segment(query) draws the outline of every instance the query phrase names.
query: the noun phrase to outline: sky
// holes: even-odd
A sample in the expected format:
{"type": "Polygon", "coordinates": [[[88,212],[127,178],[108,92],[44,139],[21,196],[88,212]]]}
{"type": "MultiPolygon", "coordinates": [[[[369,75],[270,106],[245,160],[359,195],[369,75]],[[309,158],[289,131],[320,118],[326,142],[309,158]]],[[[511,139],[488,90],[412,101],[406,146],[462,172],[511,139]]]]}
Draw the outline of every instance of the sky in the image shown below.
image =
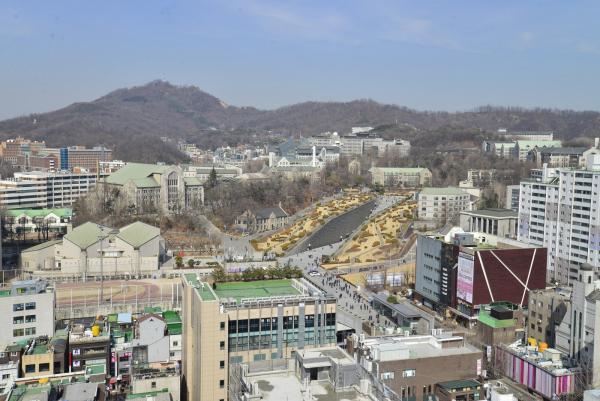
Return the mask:
{"type": "Polygon", "coordinates": [[[53,110],[80,101],[90,101],[118,88],[136,86],[159,78],[180,85],[194,85],[232,105],[274,108],[308,100],[343,101],[366,98],[422,110],[464,111],[483,105],[565,108],[579,110],[600,110],[600,23],[600,1],[481,1],[323,0],[319,1],[251,0],[201,0],[191,1],[111,0],[91,1],[3,0],[0,4],[0,119],[53,110]]]}

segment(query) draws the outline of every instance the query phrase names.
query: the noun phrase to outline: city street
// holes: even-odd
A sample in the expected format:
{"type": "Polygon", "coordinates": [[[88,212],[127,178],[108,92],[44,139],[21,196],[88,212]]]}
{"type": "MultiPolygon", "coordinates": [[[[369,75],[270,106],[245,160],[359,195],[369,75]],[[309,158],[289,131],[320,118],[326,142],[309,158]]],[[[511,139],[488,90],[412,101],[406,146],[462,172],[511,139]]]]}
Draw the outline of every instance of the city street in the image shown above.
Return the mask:
{"type": "Polygon", "coordinates": [[[333,296],[337,299],[339,322],[358,329],[361,321],[369,321],[376,325],[396,327],[393,323],[373,310],[367,298],[369,294],[367,290],[362,288],[359,294],[352,285],[321,268],[320,265],[323,255],[329,255],[336,251],[343,243],[338,241],[337,243],[326,246],[279,259],[281,264],[289,263],[294,266],[300,267],[305,272],[305,278],[324,290],[328,295],[333,296]],[[307,273],[311,271],[318,271],[321,276],[311,276],[307,273]]]}

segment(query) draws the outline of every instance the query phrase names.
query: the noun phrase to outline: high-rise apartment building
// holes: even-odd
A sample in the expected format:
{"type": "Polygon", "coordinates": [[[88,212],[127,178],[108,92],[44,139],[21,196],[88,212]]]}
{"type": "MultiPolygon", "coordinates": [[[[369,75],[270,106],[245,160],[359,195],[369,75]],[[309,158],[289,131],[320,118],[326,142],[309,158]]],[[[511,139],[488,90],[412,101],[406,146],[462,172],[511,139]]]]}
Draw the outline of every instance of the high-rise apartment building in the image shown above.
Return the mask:
{"type": "Polygon", "coordinates": [[[596,266],[600,266],[600,155],[592,154],[587,157],[586,167],[573,169],[562,168],[551,170],[545,167],[540,180],[522,182],[520,188],[520,199],[518,237],[520,241],[548,248],[547,281],[569,284],[577,279],[578,266],[586,262],[596,266]]]}
{"type": "Polygon", "coordinates": [[[22,208],[58,208],[72,205],[78,198],[88,193],[90,189],[96,182],[97,178],[96,174],[62,172],[54,173],[36,172],[15,173],[13,178],[0,180],[0,206],[7,209],[22,208]]]}
{"type": "Polygon", "coordinates": [[[240,282],[218,283],[214,285],[200,281],[196,274],[184,274],[183,279],[183,368],[182,387],[184,399],[199,401],[218,401],[227,399],[229,368],[232,364],[292,357],[296,350],[336,344],[336,300],[303,279],[279,280],[262,280],[251,282],[240,282]]]}

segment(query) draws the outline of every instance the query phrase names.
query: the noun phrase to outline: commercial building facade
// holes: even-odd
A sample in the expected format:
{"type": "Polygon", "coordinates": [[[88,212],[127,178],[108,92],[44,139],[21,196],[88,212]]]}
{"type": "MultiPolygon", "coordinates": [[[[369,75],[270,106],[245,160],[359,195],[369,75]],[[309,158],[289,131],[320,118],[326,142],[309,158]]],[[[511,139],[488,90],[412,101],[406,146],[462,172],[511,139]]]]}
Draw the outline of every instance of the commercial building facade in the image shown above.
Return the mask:
{"type": "Polygon", "coordinates": [[[231,365],[243,362],[290,358],[296,350],[336,344],[336,301],[303,279],[258,281],[249,283],[228,283],[216,284],[214,290],[210,284],[203,282],[194,274],[186,274],[183,278],[183,371],[182,386],[184,399],[203,401],[227,400],[228,372],[231,365]]]}
{"type": "MultiPolygon", "coordinates": [[[[538,344],[545,343],[552,347],[557,347],[557,343],[556,339],[558,327],[562,324],[565,319],[569,320],[568,311],[570,309],[571,297],[571,289],[567,288],[552,287],[550,288],[531,291],[529,297],[527,333],[527,337],[535,340],[538,344]]],[[[564,348],[563,352],[569,352],[564,348]]]]}
{"type": "Polygon", "coordinates": [[[394,336],[349,340],[348,352],[354,355],[358,362],[369,375],[374,386],[384,385],[396,394],[398,399],[415,400],[423,400],[435,393],[437,384],[454,380],[465,380],[474,379],[482,374],[482,351],[466,343],[463,337],[454,336],[450,333],[440,333],[436,335],[398,337],[394,336]]]}
{"type": "Polygon", "coordinates": [[[507,301],[522,307],[526,306],[529,292],[534,289],[545,288],[546,249],[525,245],[516,241],[483,233],[465,233],[461,228],[452,229],[447,236],[421,235],[417,238],[417,253],[415,289],[418,298],[427,306],[439,311],[446,310],[474,324],[480,306],[500,301],[507,301]]]}

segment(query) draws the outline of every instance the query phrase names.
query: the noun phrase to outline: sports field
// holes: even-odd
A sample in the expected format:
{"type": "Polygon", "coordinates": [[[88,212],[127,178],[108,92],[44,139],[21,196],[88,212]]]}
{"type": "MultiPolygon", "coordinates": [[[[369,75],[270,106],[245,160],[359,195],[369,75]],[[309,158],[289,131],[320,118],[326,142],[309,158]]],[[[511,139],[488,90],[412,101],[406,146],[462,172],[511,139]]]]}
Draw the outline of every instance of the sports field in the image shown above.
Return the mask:
{"type": "Polygon", "coordinates": [[[220,299],[233,298],[239,303],[242,298],[254,298],[274,296],[297,295],[301,293],[292,286],[292,280],[288,279],[282,279],[280,280],[264,280],[248,282],[238,282],[220,283],[216,285],[215,292],[220,299]]]}

